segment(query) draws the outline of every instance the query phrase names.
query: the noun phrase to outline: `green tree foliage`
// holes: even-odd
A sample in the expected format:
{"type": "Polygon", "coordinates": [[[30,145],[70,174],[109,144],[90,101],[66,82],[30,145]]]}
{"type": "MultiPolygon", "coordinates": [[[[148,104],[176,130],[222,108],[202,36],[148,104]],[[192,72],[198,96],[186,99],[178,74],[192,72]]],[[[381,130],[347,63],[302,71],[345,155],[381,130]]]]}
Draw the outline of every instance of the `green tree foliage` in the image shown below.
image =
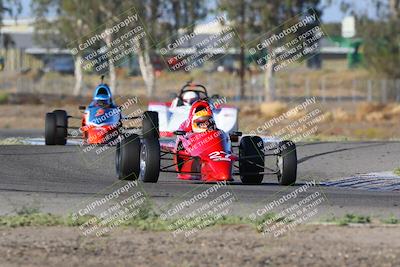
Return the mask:
{"type": "Polygon", "coordinates": [[[392,18],[385,21],[375,21],[367,20],[360,22],[361,36],[364,41],[364,56],[366,65],[368,69],[377,75],[392,79],[400,79],[400,18],[392,18]]]}
{"type": "Polygon", "coordinates": [[[22,5],[20,0],[0,0],[0,26],[1,28],[3,17],[4,19],[4,15],[7,14],[10,16],[17,17],[15,16],[19,15],[22,10],[22,5]]]}
{"type": "MultiPolygon", "coordinates": [[[[22,10],[22,6],[20,0],[0,0],[0,29],[1,30],[3,19],[5,14],[7,14],[15,18],[19,15],[22,10]]],[[[0,71],[2,71],[5,67],[5,58],[7,54],[7,49],[14,44],[14,42],[8,34],[2,34],[1,31],[0,32],[0,41],[1,39],[0,47],[5,49],[5,55],[0,55],[0,71]]]]}
{"type": "MultiPolygon", "coordinates": [[[[306,13],[311,14],[316,14],[319,18],[322,12],[319,9],[320,0],[273,0],[269,1],[261,0],[219,0],[219,8],[227,13],[228,17],[238,29],[241,40],[245,43],[269,32],[273,29],[279,31],[291,26],[287,21],[290,20],[292,24],[297,22],[295,21],[302,18],[298,15],[306,13]]],[[[271,67],[265,71],[265,87],[267,100],[274,100],[273,71],[271,67]]],[[[241,52],[242,72],[244,67],[243,61],[244,55],[244,51],[242,48],[241,52]]],[[[242,94],[244,94],[243,80],[242,82],[242,94]]],[[[277,46],[282,45],[282,42],[277,42],[277,46]]],[[[297,34],[301,34],[300,30],[297,34]]],[[[292,36],[287,38],[293,38],[292,36]]]]}
{"type": "Polygon", "coordinates": [[[369,0],[368,3],[374,5],[376,12],[377,19],[372,19],[368,17],[363,13],[359,13],[355,6],[342,1],[342,10],[345,12],[349,12],[356,17],[357,23],[357,30],[358,34],[363,40],[363,53],[366,67],[373,73],[382,77],[393,79],[400,79],[400,70],[399,66],[400,58],[400,0],[369,0]]]}
{"type": "MultiPolygon", "coordinates": [[[[33,0],[32,5],[37,18],[36,28],[38,32],[41,32],[40,38],[43,39],[43,31],[48,33],[48,38],[52,39],[56,42],[60,42],[64,43],[64,47],[68,47],[69,42],[82,43],[86,35],[94,32],[99,33],[120,22],[120,15],[129,10],[133,10],[139,16],[140,20],[146,31],[146,37],[136,41],[139,48],[136,53],[139,63],[141,72],[147,88],[148,96],[153,95],[155,90],[155,78],[152,58],[156,51],[157,42],[177,32],[178,29],[192,25],[206,15],[205,8],[205,0],[135,0],[131,1],[121,0],[115,0],[111,1],[103,0],[99,1],[93,0],[33,0]],[[47,18],[51,10],[56,10],[57,16],[52,19],[47,18]]],[[[111,80],[115,80],[115,69],[113,64],[109,64],[110,75],[111,80]]],[[[113,40],[104,40],[105,44],[113,40]]],[[[78,71],[74,76],[80,76],[78,71]]],[[[123,34],[124,30],[118,33],[123,34]]],[[[113,36],[116,39],[118,35],[113,36]]]]}
{"type": "Polygon", "coordinates": [[[380,0],[373,0],[376,6],[379,17],[379,20],[371,20],[362,15],[359,19],[359,23],[361,36],[364,40],[364,51],[366,64],[369,69],[378,75],[393,79],[400,79],[400,73],[400,4],[400,0],[391,0],[388,2],[380,0]]]}
{"type": "MultiPolygon", "coordinates": [[[[91,33],[96,25],[96,17],[97,15],[91,7],[97,2],[94,0],[87,0],[83,1],[77,0],[32,0],[31,5],[35,18],[35,39],[45,45],[48,44],[54,44],[58,47],[65,48],[70,48],[82,42],[85,36],[91,33]],[[55,15],[51,14],[55,11],[55,15]]],[[[83,81],[83,76],[81,62],[83,56],[82,51],[78,51],[74,58],[75,62],[75,79],[74,94],[77,95],[81,92],[83,81]]]]}

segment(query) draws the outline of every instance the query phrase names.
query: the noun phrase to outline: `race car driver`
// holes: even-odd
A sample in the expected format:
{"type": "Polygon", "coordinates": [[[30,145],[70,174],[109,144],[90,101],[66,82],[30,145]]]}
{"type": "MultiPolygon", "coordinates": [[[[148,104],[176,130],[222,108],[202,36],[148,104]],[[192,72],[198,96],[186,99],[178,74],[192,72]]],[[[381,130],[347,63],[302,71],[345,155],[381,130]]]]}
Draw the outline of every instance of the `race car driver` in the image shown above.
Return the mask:
{"type": "Polygon", "coordinates": [[[90,107],[98,107],[106,109],[107,108],[112,108],[114,107],[112,99],[107,95],[105,94],[99,94],[95,96],[89,106],[90,107]]]}
{"type": "Polygon", "coordinates": [[[200,99],[198,93],[191,91],[186,91],[188,92],[184,92],[180,98],[179,96],[174,99],[171,104],[171,108],[174,108],[178,106],[190,106],[195,102],[200,99]]]}
{"type": "Polygon", "coordinates": [[[212,112],[209,110],[204,109],[197,112],[193,115],[191,123],[192,123],[192,131],[195,133],[200,133],[205,132],[211,130],[215,130],[216,128],[215,121],[214,121],[212,112]]]}
{"type": "Polygon", "coordinates": [[[216,125],[213,117],[213,113],[208,103],[204,100],[200,100],[193,105],[191,109],[189,117],[182,123],[179,129],[185,131],[185,132],[202,133],[207,131],[216,129],[216,125]]]}
{"type": "Polygon", "coordinates": [[[110,108],[112,104],[112,102],[108,95],[103,94],[99,94],[101,95],[98,95],[94,98],[93,105],[94,106],[105,108],[110,108]]]}

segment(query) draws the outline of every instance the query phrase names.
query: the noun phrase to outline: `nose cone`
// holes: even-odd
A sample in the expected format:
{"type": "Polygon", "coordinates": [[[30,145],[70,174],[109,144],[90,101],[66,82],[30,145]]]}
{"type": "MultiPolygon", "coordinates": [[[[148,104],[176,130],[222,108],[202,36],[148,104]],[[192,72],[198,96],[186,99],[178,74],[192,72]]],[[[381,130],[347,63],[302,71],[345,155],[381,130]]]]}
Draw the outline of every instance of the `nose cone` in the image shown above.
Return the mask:
{"type": "Polygon", "coordinates": [[[202,180],[210,182],[223,181],[231,181],[233,180],[232,175],[232,162],[230,161],[209,161],[204,163],[201,169],[202,179],[202,180]]]}
{"type": "Polygon", "coordinates": [[[88,140],[87,140],[89,144],[105,144],[112,141],[113,140],[117,137],[118,133],[117,129],[111,126],[103,126],[101,127],[93,127],[88,130],[88,140]]]}

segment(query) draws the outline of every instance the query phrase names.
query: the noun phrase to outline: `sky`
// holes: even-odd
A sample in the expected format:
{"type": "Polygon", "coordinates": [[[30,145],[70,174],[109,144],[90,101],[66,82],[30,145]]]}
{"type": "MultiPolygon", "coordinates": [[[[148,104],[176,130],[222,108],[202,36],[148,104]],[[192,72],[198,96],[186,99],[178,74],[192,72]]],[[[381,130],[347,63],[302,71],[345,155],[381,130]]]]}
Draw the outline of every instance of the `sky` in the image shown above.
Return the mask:
{"type": "MultiPolygon", "coordinates": [[[[376,12],[375,7],[371,4],[371,0],[331,0],[333,3],[328,7],[323,9],[323,14],[321,19],[324,23],[331,22],[340,22],[347,14],[343,13],[340,9],[340,2],[345,1],[350,3],[355,6],[358,12],[364,14],[368,14],[368,16],[372,18],[376,18],[376,12]]],[[[32,16],[30,9],[31,0],[21,0],[23,8],[22,13],[17,17],[22,18],[31,18],[32,16]]],[[[329,0],[322,0],[323,6],[329,0]]],[[[7,15],[6,18],[10,18],[7,15]]]]}
{"type": "MultiPolygon", "coordinates": [[[[345,16],[350,14],[343,13],[340,9],[340,2],[344,0],[331,0],[333,3],[328,7],[323,9],[322,21],[325,23],[330,22],[341,22],[341,21],[345,16]]],[[[350,3],[359,14],[366,14],[371,18],[377,18],[376,13],[376,7],[373,5],[371,0],[345,0],[345,2],[350,3]]],[[[326,4],[327,0],[322,0],[323,5],[326,4]]]]}

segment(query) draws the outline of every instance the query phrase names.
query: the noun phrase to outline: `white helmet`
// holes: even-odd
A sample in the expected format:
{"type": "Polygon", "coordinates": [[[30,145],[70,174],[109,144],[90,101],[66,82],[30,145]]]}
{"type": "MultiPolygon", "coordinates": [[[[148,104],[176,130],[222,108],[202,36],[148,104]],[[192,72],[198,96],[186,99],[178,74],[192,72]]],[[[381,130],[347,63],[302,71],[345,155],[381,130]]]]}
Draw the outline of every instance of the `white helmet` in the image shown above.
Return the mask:
{"type": "Polygon", "coordinates": [[[198,100],[199,98],[198,94],[192,91],[188,91],[183,94],[182,99],[184,103],[184,105],[189,106],[191,106],[194,102],[198,100]]]}

